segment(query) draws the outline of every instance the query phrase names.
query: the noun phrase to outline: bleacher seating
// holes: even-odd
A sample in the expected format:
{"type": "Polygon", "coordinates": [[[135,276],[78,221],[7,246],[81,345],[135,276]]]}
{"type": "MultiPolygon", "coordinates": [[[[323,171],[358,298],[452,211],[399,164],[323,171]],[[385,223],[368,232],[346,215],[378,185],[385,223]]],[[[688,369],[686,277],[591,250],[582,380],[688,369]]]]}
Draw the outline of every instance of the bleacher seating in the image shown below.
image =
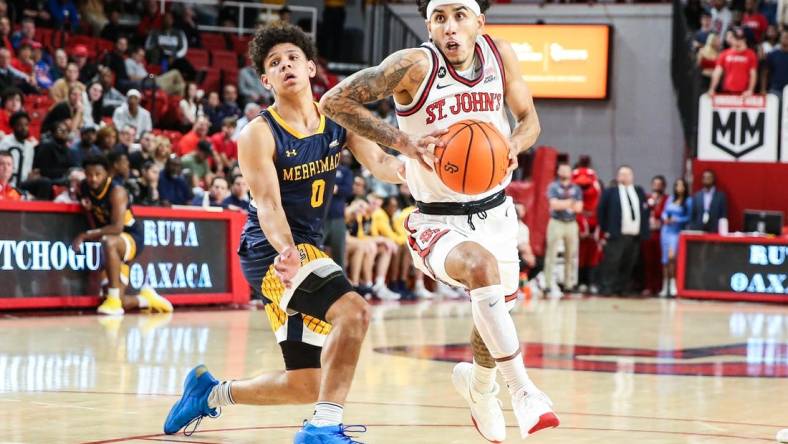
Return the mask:
{"type": "Polygon", "coordinates": [[[223,34],[211,33],[201,33],[201,40],[203,48],[210,51],[221,50],[227,50],[227,40],[223,34]]]}
{"type": "Polygon", "coordinates": [[[210,59],[209,52],[203,49],[195,48],[189,48],[186,55],[186,59],[198,70],[204,67],[207,67],[210,63],[210,59]]]}

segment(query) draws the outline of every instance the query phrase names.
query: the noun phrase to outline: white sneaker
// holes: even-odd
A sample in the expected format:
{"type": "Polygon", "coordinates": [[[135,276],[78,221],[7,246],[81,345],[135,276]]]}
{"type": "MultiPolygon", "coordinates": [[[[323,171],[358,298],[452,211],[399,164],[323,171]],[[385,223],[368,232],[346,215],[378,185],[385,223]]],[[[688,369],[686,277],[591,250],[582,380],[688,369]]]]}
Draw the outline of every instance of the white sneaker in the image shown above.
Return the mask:
{"type": "Polygon", "coordinates": [[[375,295],[382,300],[387,301],[393,301],[398,300],[402,297],[400,294],[393,291],[384,285],[376,285],[372,288],[375,295]]]}
{"type": "Polygon", "coordinates": [[[506,438],[506,426],[501,403],[497,396],[501,387],[496,383],[492,392],[487,394],[480,393],[472,389],[471,379],[473,364],[466,362],[460,362],[453,368],[452,381],[455,388],[466,401],[470,408],[472,421],[478,432],[487,440],[496,443],[503,442],[506,438]]]}
{"type": "Polygon", "coordinates": [[[457,299],[457,293],[453,288],[442,282],[437,283],[436,291],[438,295],[445,299],[457,299]]]}
{"type": "Polygon", "coordinates": [[[547,294],[548,298],[553,299],[559,299],[563,297],[563,293],[557,286],[552,286],[547,294]]]}
{"type": "Polygon", "coordinates": [[[671,278],[669,282],[670,291],[670,295],[676,298],[678,290],[677,289],[676,279],[675,278],[671,278]]]}
{"type": "Polygon", "coordinates": [[[557,427],[560,423],[559,419],[552,408],[552,402],[543,392],[536,390],[532,392],[528,393],[523,389],[512,397],[512,404],[514,413],[519,425],[522,438],[526,437],[548,427],[552,428],[557,427]]]}
{"type": "Polygon", "coordinates": [[[413,291],[414,295],[419,299],[423,299],[427,300],[434,299],[435,296],[436,295],[425,288],[423,286],[422,288],[418,288],[413,291]]]}
{"type": "Polygon", "coordinates": [[[668,284],[667,282],[663,282],[663,285],[661,290],[658,295],[659,297],[663,297],[663,298],[668,296],[668,284]]]}

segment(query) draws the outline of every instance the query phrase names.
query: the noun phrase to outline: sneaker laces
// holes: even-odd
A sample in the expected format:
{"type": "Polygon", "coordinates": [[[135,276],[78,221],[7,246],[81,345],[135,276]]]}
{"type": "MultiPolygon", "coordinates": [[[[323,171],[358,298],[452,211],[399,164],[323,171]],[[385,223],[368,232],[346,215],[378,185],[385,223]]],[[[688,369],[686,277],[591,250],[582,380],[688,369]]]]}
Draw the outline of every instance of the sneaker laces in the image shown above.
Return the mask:
{"type": "Polygon", "coordinates": [[[362,442],[353,440],[352,437],[347,435],[346,433],[363,433],[367,431],[367,427],[363,425],[344,425],[340,424],[340,431],[336,432],[336,436],[342,438],[343,442],[346,442],[350,444],[363,444],[362,442]]]}
{"type": "Polygon", "coordinates": [[[500,386],[497,382],[493,382],[493,388],[490,392],[486,393],[482,393],[475,390],[471,387],[469,387],[470,390],[471,398],[474,402],[478,402],[482,400],[487,400],[488,403],[492,399],[502,410],[503,406],[501,401],[498,397],[500,390],[500,386]]]}
{"type": "Polygon", "coordinates": [[[518,394],[526,405],[527,406],[533,402],[541,402],[546,404],[551,407],[553,406],[551,399],[543,392],[537,389],[533,391],[529,392],[522,388],[522,394],[518,394]]]}
{"type": "Polygon", "coordinates": [[[215,413],[202,414],[196,417],[191,420],[184,426],[183,433],[185,436],[190,437],[196,431],[204,417],[214,418],[218,418],[221,414],[221,407],[211,410],[215,413]],[[189,432],[188,427],[194,423],[194,427],[189,432]]]}

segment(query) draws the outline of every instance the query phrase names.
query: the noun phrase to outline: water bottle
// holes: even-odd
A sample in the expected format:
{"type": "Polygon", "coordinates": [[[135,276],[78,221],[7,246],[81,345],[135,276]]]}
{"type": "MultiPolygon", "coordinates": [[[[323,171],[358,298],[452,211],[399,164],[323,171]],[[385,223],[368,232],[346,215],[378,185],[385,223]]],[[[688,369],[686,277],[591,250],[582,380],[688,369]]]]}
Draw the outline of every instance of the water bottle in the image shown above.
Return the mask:
{"type": "Polygon", "coordinates": [[[726,218],[723,218],[719,219],[718,227],[718,231],[719,235],[724,235],[722,236],[728,235],[729,231],[728,223],[728,219],[726,218]]]}

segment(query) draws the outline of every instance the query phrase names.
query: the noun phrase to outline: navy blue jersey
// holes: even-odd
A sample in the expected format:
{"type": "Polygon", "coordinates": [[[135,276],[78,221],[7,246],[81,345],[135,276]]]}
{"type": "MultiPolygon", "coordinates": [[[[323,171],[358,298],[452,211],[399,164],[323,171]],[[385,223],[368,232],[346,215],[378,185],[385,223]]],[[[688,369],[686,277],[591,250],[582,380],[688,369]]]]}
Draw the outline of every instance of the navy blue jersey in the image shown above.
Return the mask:
{"type": "MultiPolygon", "coordinates": [[[[112,214],[112,204],[110,197],[115,187],[119,187],[125,191],[125,187],[108,177],[106,182],[98,192],[93,192],[89,187],[86,180],[83,180],[80,187],[80,198],[89,198],[91,205],[90,215],[98,228],[108,225],[112,222],[111,218],[112,214]]],[[[124,232],[136,235],[142,235],[142,227],[136,220],[130,208],[127,203],[123,217],[124,232]]]]}
{"type": "MultiPolygon", "coordinates": [[[[303,135],[288,125],[271,107],[259,114],[270,126],[275,143],[274,163],[277,173],[283,209],[296,244],[308,243],[319,247],[323,237],[323,225],[333,192],[336,176],[336,170],[340,162],[340,155],[346,140],[346,130],[321,114],[321,124],[314,135],[303,135]]],[[[266,267],[272,263],[277,253],[267,240],[261,228],[257,217],[256,206],[252,200],[242,236],[239,253],[242,257],[253,258],[262,261],[257,265],[266,267]]]]}

